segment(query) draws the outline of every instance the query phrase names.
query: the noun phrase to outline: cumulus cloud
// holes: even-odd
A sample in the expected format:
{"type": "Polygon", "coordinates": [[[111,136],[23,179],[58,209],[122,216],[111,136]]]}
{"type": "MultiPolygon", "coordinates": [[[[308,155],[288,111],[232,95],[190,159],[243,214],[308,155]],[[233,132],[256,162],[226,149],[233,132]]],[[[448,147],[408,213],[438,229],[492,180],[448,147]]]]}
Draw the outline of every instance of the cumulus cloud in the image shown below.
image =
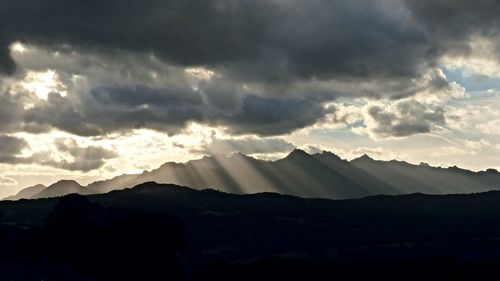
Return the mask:
{"type": "Polygon", "coordinates": [[[371,106],[367,108],[367,120],[365,120],[369,129],[369,133],[375,138],[400,137],[404,137],[416,134],[429,133],[437,126],[441,126],[445,125],[445,120],[444,109],[439,106],[432,106],[421,103],[417,101],[403,101],[385,107],[376,105],[371,106]]]}
{"type": "Polygon", "coordinates": [[[81,147],[73,140],[69,140],[59,139],[55,144],[59,152],[67,154],[73,159],[69,161],[64,159],[57,161],[51,159],[49,160],[41,161],[41,164],[61,169],[72,171],[79,171],[86,172],[100,168],[104,165],[106,160],[114,158],[118,156],[116,152],[102,147],[94,146],[81,147]]]}
{"type": "Polygon", "coordinates": [[[362,107],[358,105],[350,105],[339,102],[340,103],[333,102],[325,105],[325,109],[327,113],[323,119],[314,126],[317,129],[326,129],[324,128],[333,129],[353,127],[358,123],[362,123],[364,119],[362,109],[362,107]]]}
{"type": "Polygon", "coordinates": [[[417,87],[415,94],[411,96],[393,100],[381,100],[374,102],[368,102],[363,109],[363,118],[365,126],[357,127],[352,130],[356,133],[367,133],[371,138],[376,140],[385,138],[402,137],[439,131],[447,128],[449,119],[446,113],[449,100],[459,99],[465,97],[465,91],[462,87],[455,83],[449,83],[446,77],[440,69],[430,71],[415,83],[417,87]]]}
{"type": "Polygon", "coordinates": [[[414,81],[414,87],[410,90],[411,94],[388,98],[373,99],[365,98],[359,98],[348,104],[341,101],[324,104],[326,115],[313,128],[318,129],[330,129],[347,128],[357,134],[368,134],[372,139],[377,140],[394,137],[399,138],[419,134],[442,131],[448,127],[448,122],[461,121],[461,116],[452,117],[447,113],[449,102],[463,99],[467,96],[463,87],[454,82],[449,82],[441,69],[432,69],[425,73],[421,78],[414,81]]]}
{"type": "MultiPolygon", "coordinates": [[[[285,97],[274,97],[258,91],[258,87],[254,88],[231,82],[224,83],[219,79],[210,79],[215,73],[199,68],[193,76],[190,71],[160,64],[171,76],[155,82],[156,72],[152,75],[146,73],[147,67],[137,69],[125,83],[114,75],[108,76],[109,80],[121,86],[91,86],[103,84],[101,80],[104,73],[94,70],[84,74],[85,79],[67,79],[69,93],[64,96],[56,92],[49,93],[46,99],[37,99],[33,106],[24,110],[23,119],[26,131],[30,128],[54,128],[82,136],[95,136],[134,129],[147,128],[176,134],[192,122],[224,127],[230,134],[254,134],[267,136],[284,134],[319,123],[324,127],[351,126],[362,121],[363,116],[356,106],[347,106],[340,103],[330,103],[321,89],[325,84],[315,88],[298,88],[318,91],[318,95],[308,94],[285,97]],[[222,96],[217,96],[221,85],[230,86],[229,90],[222,87],[222,96]]],[[[430,132],[434,125],[444,124],[438,115],[443,115],[445,110],[442,105],[447,101],[464,95],[463,89],[455,83],[449,83],[441,70],[435,69],[425,73],[421,78],[413,81],[411,89],[406,88],[395,95],[388,95],[398,114],[380,114],[381,110],[374,105],[368,112],[366,123],[370,126],[380,121],[385,123],[370,131],[382,137],[401,136],[430,132]],[[425,123],[418,124],[422,116],[425,123]]],[[[120,69],[111,69],[115,72],[120,69]]]]}
{"type": "Polygon", "coordinates": [[[23,139],[4,135],[0,135],[0,163],[9,164],[34,164],[43,166],[47,166],[70,171],[81,171],[85,172],[97,169],[103,166],[106,160],[114,158],[118,156],[115,151],[106,149],[98,146],[89,146],[83,147],[79,146],[77,142],[71,139],[68,140],[60,139],[55,142],[55,147],[57,151],[46,150],[29,154],[23,155],[23,150],[30,150],[28,143],[23,139]],[[55,153],[64,155],[56,158],[55,153]]]}

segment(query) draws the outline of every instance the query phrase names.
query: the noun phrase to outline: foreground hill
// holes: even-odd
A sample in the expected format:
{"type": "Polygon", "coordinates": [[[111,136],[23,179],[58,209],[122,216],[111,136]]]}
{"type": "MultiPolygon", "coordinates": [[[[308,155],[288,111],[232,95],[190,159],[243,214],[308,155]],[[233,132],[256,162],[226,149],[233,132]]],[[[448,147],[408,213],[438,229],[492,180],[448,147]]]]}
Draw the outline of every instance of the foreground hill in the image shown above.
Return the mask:
{"type": "Polygon", "coordinates": [[[151,181],[176,184],[199,189],[213,188],[221,191],[239,194],[248,194],[262,192],[271,192],[308,198],[325,198],[336,199],[359,198],[374,195],[393,195],[414,193],[443,194],[472,193],[500,189],[500,173],[492,169],[481,172],[474,172],[456,167],[446,168],[432,167],[426,164],[414,165],[399,161],[378,161],[365,156],[350,161],[344,160],[332,153],[326,152],[311,155],[301,150],[294,150],[285,158],[275,161],[260,160],[241,154],[235,154],[230,157],[220,156],[206,157],[184,163],[166,163],[157,169],[137,175],[124,175],[109,180],[96,182],[84,187],[78,186],[72,181],[59,182],[35,193],[22,191],[17,195],[5,199],[12,200],[23,198],[43,198],[60,196],[71,193],[88,194],[97,194],[132,187],[142,183],[151,181]]]}
{"type": "MultiPolygon", "coordinates": [[[[182,260],[186,269],[197,280],[271,280],[264,278],[277,274],[274,278],[299,277],[303,280],[326,280],[319,277],[334,275],[341,280],[351,280],[376,274],[380,276],[392,275],[393,280],[421,280],[421,274],[427,273],[446,278],[490,270],[498,268],[500,262],[500,192],[493,192],[465,195],[428,195],[416,194],[397,196],[378,196],[361,199],[336,201],[320,199],[305,199],[268,193],[249,195],[235,195],[212,190],[199,191],[181,186],[146,183],[131,189],[86,197],[94,204],[108,208],[131,209],[142,212],[152,212],[179,218],[185,226],[190,251],[189,258],[182,260]]],[[[40,199],[36,200],[5,201],[0,203],[0,212],[3,216],[3,224],[24,229],[36,229],[46,221],[60,199],[40,199]]],[[[82,217],[85,212],[91,212],[89,216],[103,225],[101,212],[84,205],[78,212],[61,212],[69,223],[82,217]]],[[[77,245],[88,238],[71,236],[68,241],[77,245]]],[[[142,242],[131,239],[123,242],[129,247],[142,242]]],[[[104,232],[102,237],[113,238],[104,232]]]]}

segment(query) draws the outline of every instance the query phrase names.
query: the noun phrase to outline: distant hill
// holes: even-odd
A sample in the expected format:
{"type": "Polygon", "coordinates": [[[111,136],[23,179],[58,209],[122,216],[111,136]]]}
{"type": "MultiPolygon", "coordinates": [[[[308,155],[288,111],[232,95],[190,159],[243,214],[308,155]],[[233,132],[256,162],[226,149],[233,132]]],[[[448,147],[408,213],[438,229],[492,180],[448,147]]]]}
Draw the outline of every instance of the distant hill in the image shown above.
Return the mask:
{"type": "Polygon", "coordinates": [[[25,188],[15,195],[4,198],[4,200],[17,200],[25,198],[33,198],[39,193],[46,189],[47,187],[41,184],[39,184],[37,185],[25,188]]]}
{"type": "Polygon", "coordinates": [[[200,189],[211,188],[226,192],[238,194],[246,194],[262,192],[271,192],[308,198],[322,198],[339,199],[358,198],[374,195],[393,195],[414,193],[443,194],[472,193],[500,189],[500,173],[492,169],[480,172],[475,172],[455,167],[448,168],[432,167],[426,164],[415,165],[399,161],[377,161],[365,155],[351,161],[344,160],[329,151],[310,155],[302,150],[296,149],[284,158],[276,161],[268,161],[260,160],[238,153],[229,157],[221,156],[213,156],[182,163],[166,163],[157,169],[136,175],[122,175],[109,180],[96,182],[84,187],[77,185],[71,181],[62,181],[37,192],[23,190],[18,195],[6,198],[12,200],[23,198],[35,199],[40,198],[55,197],[71,193],[88,194],[97,194],[131,187],[146,182],[170,183],[200,189]]]}
{"type": "Polygon", "coordinates": [[[35,195],[36,198],[43,198],[58,197],[73,193],[82,194],[92,194],[88,190],[82,186],[78,182],[71,180],[62,180],[44,189],[35,195]]]}

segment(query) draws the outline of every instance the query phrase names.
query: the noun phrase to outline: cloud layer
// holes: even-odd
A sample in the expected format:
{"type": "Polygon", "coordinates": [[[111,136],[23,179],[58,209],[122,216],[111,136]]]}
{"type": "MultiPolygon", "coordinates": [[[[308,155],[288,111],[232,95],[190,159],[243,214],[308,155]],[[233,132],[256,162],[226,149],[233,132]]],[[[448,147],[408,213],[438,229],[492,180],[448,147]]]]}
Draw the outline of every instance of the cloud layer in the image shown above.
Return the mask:
{"type": "Polygon", "coordinates": [[[18,156],[28,145],[26,141],[11,136],[19,132],[38,134],[57,130],[84,137],[105,137],[115,133],[126,134],[135,129],[151,129],[172,135],[181,134],[191,123],[220,128],[228,135],[282,136],[319,124],[326,127],[359,126],[374,139],[401,137],[434,132],[449,125],[447,103],[461,91],[440,70],[444,61],[466,61],[472,59],[500,60],[500,3],[496,1],[439,0],[435,1],[391,0],[364,1],[318,0],[305,1],[293,0],[189,0],[100,1],[21,0],[1,2],[0,9],[0,132],[6,142],[0,149],[1,163],[31,162],[68,170],[89,171],[103,166],[106,160],[118,156],[108,149],[57,143],[57,150],[74,160],[56,161],[51,158],[44,161],[18,156]],[[329,105],[342,98],[364,99],[363,112],[349,113],[329,105]],[[484,52],[473,51],[476,42],[487,42],[484,52]]]}

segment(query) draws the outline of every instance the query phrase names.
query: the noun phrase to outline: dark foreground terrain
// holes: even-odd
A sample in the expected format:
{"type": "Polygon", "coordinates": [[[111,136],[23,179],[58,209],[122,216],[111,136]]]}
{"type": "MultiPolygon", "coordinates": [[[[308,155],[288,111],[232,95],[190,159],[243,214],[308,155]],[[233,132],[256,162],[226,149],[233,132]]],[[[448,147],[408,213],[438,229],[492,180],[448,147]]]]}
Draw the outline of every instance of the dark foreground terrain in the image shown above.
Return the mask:
{"type": "Polygon", "coordinates": [[[91,196],[69,195],[60,199],[44,199],[0,202],[2,223],[0,231],[0,280],[366,280],[468,280],[495,279],[500,270],[500,191],[467,195],[429,195],[379,196],[362,199],[337,201],[316,199],[305,199],[268,193],[252,195],[234,195],[211,190],[200,191],[178,186],[146,183],[132,189],[91,196]]]}

